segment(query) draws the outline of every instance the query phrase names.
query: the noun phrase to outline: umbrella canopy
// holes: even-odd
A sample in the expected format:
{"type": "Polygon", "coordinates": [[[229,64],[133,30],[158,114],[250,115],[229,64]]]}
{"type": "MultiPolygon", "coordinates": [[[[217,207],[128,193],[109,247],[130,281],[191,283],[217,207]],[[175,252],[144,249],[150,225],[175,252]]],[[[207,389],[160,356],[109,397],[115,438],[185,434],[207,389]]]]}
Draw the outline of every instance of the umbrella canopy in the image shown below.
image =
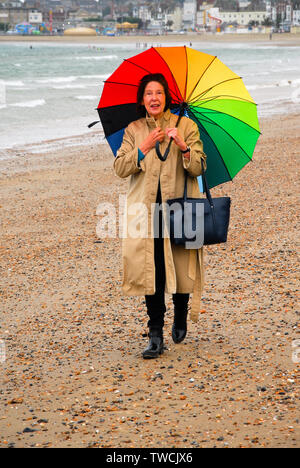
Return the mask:
{"type": "Polygon", "coordinates": [[[136,105],[138,84],[144,75],[151,73],[162,73],[168,82],[172,98],[171,112],[178,114],[181,108],[185,107],[185,115],[197,123],[207,159],[207,167],[206,176],[210,188],[233,179],[236,174],[252,159],[255,146],[260,133],[256,105],[246,88],[241,78],[232,71],[215,56],[209,55],[184,46],[180,47],[153,47],[123,62],[105,83],[98,107],[98,111],[105,135],[115,156],[122,142],[124,131],[128,124],[138,118],[136,105]]]}

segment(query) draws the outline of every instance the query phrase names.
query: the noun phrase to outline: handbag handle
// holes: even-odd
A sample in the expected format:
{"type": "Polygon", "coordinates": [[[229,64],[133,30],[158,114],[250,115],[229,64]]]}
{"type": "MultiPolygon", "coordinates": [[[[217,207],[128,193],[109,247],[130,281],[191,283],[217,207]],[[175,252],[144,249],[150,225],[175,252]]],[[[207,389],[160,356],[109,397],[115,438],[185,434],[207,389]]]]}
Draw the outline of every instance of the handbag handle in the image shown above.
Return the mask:
{"type": "MultiPolygon", "coordinates": [[[[205,193],[206,195],[207,200],[208,200],[212,217],[213,224],[215,229],[216,229],[216,222],[214,204],[207,181],[205,174],[203,162],[202,157],[201,159],[202,175],[201,173],[205,193]]],[[[188,174],[186,170],[185,171],[185,177],[184,196],[184,200],[187,200],[187,180],[188,174]]]]}
{"type": "MultiPolygon", "coordinates": [[[[201,174],[203,182],[204,190],[205,193],[211,207],[212,208],[214,208],[214,204],[207,181],[205,174],[203,162],[202,157],[201,160],[202,174],[201,174]]],[[[188,174],[186,170],[185,171],[185,177],[184,196],[184,200],[188,199],[187,198],[187,180],[188,174]]]]}
{"type": "Polygon", "coordinates": [[[206,196],[210,204],[211,208],[214,208],[213,198],[212,197],[210,191],[205,174],[203,161],[201,157],[202,177],[202,179],[204,187],[204,190],[206,194],[206,196]]]}

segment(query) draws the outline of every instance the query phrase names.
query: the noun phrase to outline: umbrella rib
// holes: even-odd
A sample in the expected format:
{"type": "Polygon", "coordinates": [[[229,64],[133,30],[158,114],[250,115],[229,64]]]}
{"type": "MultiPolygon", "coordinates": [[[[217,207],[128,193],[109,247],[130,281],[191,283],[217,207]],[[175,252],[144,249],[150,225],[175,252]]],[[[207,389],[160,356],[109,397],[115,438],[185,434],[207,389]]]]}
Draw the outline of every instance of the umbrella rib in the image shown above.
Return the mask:
{"type": "MultiPolygon", "coordinates": [[[[233,100],[245,102],[251,104],[257,105],[254,101],[250,101],[250,100],[232,95],[221,94],[219,95],[211,96],[211,98],[209,98],[198,101],[199,103],[199,107],[204,103],[209,102],[216,99],[220,98],[224,99],[229,98],[233,100]]],[[[198,102],[196,101],[194,102],[188,103],[191,104],[193,106],[198,102]]]]}
{"type": "MultiPolygon", "coordinates": [[[[215,122],[208,117],[207,116],[208,122],[218,127],[228,135],[239,147],[248,158],[250,162],[251,161],[253,160],[251,158],[246,152],[236,140],[233,136],[228,133],[225,129],[215,122]]],[[[195,113],[193,111],[193,115],[199,120],[200,120],[199,117],[196,117],[195,113]]]]}
{"type": "MultiPolygon", "coordinates": [[[[261,132],[255,128],[253,126],[242,120],[237,117],[231,115],[227,113],[219,111],[216,111],[213,113],[225,115],[242,123],[251,129],[256,132],[260,135],[261,135],[261,132]]],[[[207,115],[211,114],[211,112],[206,113],[203,114],[207,115]]],[[[208,110],[210,109],[205,109],[208,110]]]]}
{"type": "MultiPolygon", "coordinates": [[[[214,112],[214,113],[219,114],[226,115],[234,119],[239,121],[260,134],[261,134],[261,132],[253,127],[253,126],[243,121],[237,117],[236,117],[225,112],[219,111],[220,110],[209,109],[201,106],[201,109],[207,110],[212,112],[208,112],[207,114],[214,112]]],[[[210,102],[214,100],[216,98],[208,100],[205,102],[210,102]]],[[[251,104],[255,105],[257,104],[253,103],[251,104]]]]}
{"type": "MultiPolygon", "coordinates": [[[[207,103],[205,102],[210,102],[219,98],[230,98],[233,100],[235,100],[249,103],[257,106],[257,104],[253,101],[243,98],[232,95],[221,94],[219,95],[211,96],[210,98],[204,99],[199,101],[200,105],[207,103]]],[[[192,102],[188,104],[191,104],[192,106],[196,103],[192,102]]]]}
{"type": "Polygon", "coordinates": [[[187,50],[186,46],[184,46],[185,50],[186,60],[186,76],[185,83],[184,96],[185,101],[186,99],[187,86],[188,76],[188,61],[187,50]]]}
{"type": "MultiPolygon", "coordinates": [[[[152,72],[139,65],[132,62],[128,59],[124,59],[124,61],[129,63],[145,71],[149,74],[152,72]]],[[[173,98],[175,96],[174,102],[182,102],[181,101],[178,97],[177,93],[175,94],[170,88],[169,91],[173,94],[173,98]],[[177,98],[177,101],[176,100],[177,98]]],[[[158,53],[154,47],[151,48],[154,49],[160,57],[163,60],[161,56],[158,53]]],[[[173,74],[171,73],[173,80],[174,80],[173,74]]]]}
{"type": "Polygon", "coordinates": [[[210,67],[217,57],[218,56],[214,56],[214,58],[212,60],[203,72],[202,74],[195,85],[193,89],[189,95],[188,100],[187,98],[187,102],[189,102],[189,99],[190,97],[193,93],[198,85],[200,81],[201,80],[208,69],[210,67]]]}
{"type": "MultiPolygon", "coordinates": [[[[210,136],[208,132],[202,124],[201,125],[201,126],[206,134],[207,134],[215,148],[219,155],[221,159],[221,160],[226,172],[227,173],[230,180],[233,181],[233,179],[229,172],[223,159],[220,152],[219,151],[215,143],[210,136]]],[[[190,111],[194,116],[197,120],[198,119],[192,110],[190,108],[190,111]]]]}
{"type": "MultiPolygon", "coordinates": [[[[159,53],[157,49],[153,47],[152,47],[157,54],[164,62],[169,70],[170,74],[171,74],[176,92],[176,94],[174,93],[172,93],[176,96],[177,100],[178,103],[182,102],[181,96],[177,94],[177,89],[175,88],[178,88],[175,78],[168,64],[167,63],[159,53]]],[[[170,92],[172,92],[172,91],[169,87],[170,92]]],[[[175,100],[174,102],[176,102],[175,100]]]]}
{"type": "Polygon", "coordinates": [[[127,86],[138,87],[138,85],[130,83],[114,82],[115,81],[106,80],[105,83],[120,85],[121,85],[127,86]]]}
{"type": "Polygon", "coordinates": [[[128,59],[123,59],[125,63],[126,62],[127,62],[145,71],[149,74],[151,73],[151,72],[140,65],[137,64],[128,59]]]}
{"type": "MultiPolygon", "coordinates": [[[[213,124],[214,125],[218,127],[228,135],[236,144],[243,152],[248,158],[250,162],[251,161],[253,160],[251,158],[247,153],[236,140],[236,139],[221,126],[208,117],[207,118],[207,123],[213,124]]],[[[199,118],[198,116],[197,118],[199,118]]]]}
{"type": "MultiPolygon", "coordinates": [[[[240,77],[236,77],[234,78],[226,79],[226,80],[219,82],[202,92],[200,93],[192,99],[189,103],[192,103],[196,101],[201,97],[203,96],[217,86],[218,86],[227,82],[237,80],[242,80],[242,78],[240,77]]],[[[246,99],[242,99],[249,102],[253,102],[246,99]]]]}

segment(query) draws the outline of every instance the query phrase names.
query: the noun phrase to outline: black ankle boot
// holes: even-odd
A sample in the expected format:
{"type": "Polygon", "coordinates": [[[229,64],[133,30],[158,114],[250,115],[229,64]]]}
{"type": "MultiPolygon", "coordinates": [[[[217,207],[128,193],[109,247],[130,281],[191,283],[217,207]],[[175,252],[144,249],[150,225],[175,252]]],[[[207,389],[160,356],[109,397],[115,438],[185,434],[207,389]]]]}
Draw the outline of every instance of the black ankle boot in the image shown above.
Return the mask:
{"type": "Polygon", "coordinates": [[[179,343],[183,341],[186,335],[187,331],[187,316],[188,312],[187,307],[183,309],[179,309],[175,307],[174,312],[174,322],[172,328],[172,338],[175,343],[179,343]]]}
{"type": "Polygon", "coordinates": [[[163,334],[163,330],[160,328],[150,328],[148,337],[150,338],[148,346],[143,352],[143,358],[146,359],[156,358],[157,357],[164,352],[163,334]]]}

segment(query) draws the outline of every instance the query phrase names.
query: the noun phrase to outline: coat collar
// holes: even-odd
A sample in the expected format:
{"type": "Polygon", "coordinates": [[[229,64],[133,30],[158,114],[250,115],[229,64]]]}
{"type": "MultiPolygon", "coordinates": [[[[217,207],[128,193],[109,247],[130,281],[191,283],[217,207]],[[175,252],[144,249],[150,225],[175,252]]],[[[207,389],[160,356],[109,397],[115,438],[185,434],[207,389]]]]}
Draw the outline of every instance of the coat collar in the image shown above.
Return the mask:
{"type": "Polygon", "coordinates": [[[162,117],[158,120],[157,121],[147,113],[146,114],[146,120],[147,124],[151,127],[156,127],[161,121],[166,120],[164,121],[169,121],[172,114],[169,108],[164,113],[162,117]]]}

